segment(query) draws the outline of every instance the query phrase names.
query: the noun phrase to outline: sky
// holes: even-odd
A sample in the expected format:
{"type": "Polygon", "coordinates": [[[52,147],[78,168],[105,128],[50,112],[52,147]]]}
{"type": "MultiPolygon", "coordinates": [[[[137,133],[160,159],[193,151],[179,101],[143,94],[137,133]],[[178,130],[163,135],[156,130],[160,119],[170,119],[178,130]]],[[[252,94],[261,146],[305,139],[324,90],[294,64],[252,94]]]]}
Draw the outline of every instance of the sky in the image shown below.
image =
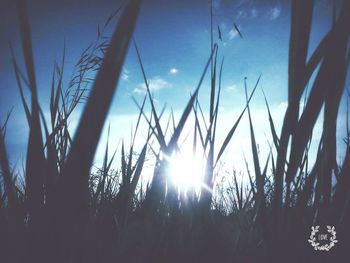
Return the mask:
{"type": "MultiPolygon", "coordinates": [[[[260,85],[251,102],[252,114],[257,141],[261,147],[262,164],[266,155],[267,144],[272,141],[268,122],[268,117],[261,89],[265,91],[279,133],[287,103],[288,52],[290,24],[290,1],[266,0],[213,0],[213,38],[218,44],[218,61],[224,60],[222,83],[222,93],[219,116],[218,145],[224,140],[225,135],[232,126],[245,105],[244,78],[247,77],[248,89],[252,89],[260,74],[262,75],[260,85]],[[238,26],[243,36],[243,40],[234,28],[234,23],[238,26]],[[222,40],[218,39],[218,26],[222,34],[222,40]]],[[[163,123],[167,120],[171,108],[178,119],[197,84],[210,54],[210,1],[196,1],[144,0],[134,35],[142,57],[148,79],[159,112],[166,103],[167,108],[163,123]]],[[[29,5],[29,17],[31,24],[34,56],[40,103],[47,116],[50,91],[50,81],[53,62],[61,60],[64,38],[66,42],[66,62],[63,82],[67,84],[82,51],[90,43],[96,39],[98,25],[103,25],[109,15],[123,3],[119,0],[107,0],[103,1],[91,0],[82,1],[32,0],[29,5]]],[[[14,76],[9,49],[9,41],[13,45],[16,57],[23,69],[22,53],[19,39],[18,20],[13,0],[1,0],[0,47],[0,120],[3,121],[8,111],[13,107],[13,112],[8,125],[7,145],[12,164],[20,164],[24,161],[28,130],[14,76]]],[[[131,97],[141,102],[146,91],[134,47],[130,46],[123,69],[123,73],[108,117],[111,128],[110,144],[112,148],[117,146],[121,138],[129,139],[132,126],[136,123],[138,110],[131,97]]],[[[251,157],[248,119],[245,115],[223,159],[228,164],[227,169],[243,170],[243,152],[249,161],[251,157]]],[[[311,52],[329,29],[331,24],[331,10],[328,0],[317,0],[314,10],[313,26],[309,48],[311,52]]],[[[205,112],[208,112],[210,85],[209,77],[206,77],[200,91],[199,100],[205,112]]],[[[339,120],[339,138],[345,135],[345,108],[343,102],[339,120]]],[[[96,157],[96,164],[101,160],[106,137],[106,128],[96,157]]],[[[70,123],[73,133],[78,121],[82,106],[73,115],[70,123]]],[[[109,35],[117,21],[117,16],[106,29],[106,35],[109,35]]],[[[315,138],[319,138],[322,131],[319,123],[315,128],[315,138]]],[[[147,125],[144,121],[141,125],[141,134],[147,134],[147,125]]],[[[343,156],[340,139],[339,159],[343,156]]],[[[189,132],[192,126],[187,125],[184,133],[189,132]]],[[[144,139],[140,136],[140,145],[144,139]]]]}

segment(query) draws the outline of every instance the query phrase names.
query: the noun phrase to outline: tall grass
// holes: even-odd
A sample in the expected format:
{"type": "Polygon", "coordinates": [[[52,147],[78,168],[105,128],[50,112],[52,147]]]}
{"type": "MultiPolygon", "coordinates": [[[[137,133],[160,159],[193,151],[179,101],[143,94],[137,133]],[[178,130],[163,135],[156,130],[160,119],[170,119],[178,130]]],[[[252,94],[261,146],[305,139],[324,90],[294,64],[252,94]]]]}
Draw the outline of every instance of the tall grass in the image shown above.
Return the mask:
{"type": "Polygon", "coordinates": [[[11,120],[9,113],[0,129],[0,162],[2,182],[0,186],[0,258],[8,262],[108,262],[118,260],[122,262],[211,262],[308,261],[315,255],[307,242],[310,225],[335,225],[339,231],[340,243],[329,255],[331,261],[347,255],[345,238],[350,234],[347,222],[350,218],[350,177],[349,130],[345,139],[346,153],[343,162],[339,163],[336,158],[338,112],[344,93],[349,61],[348,47],[349,41],[350,1],[344,1],[339,14],[333,13],[333,26],[310,56],[309,41],[312,25],[313,1],[291,1],[292,14],[289,51],[288,104],[279,137],[267,98],[263,92],[272,141],[267,159],[263,160],[259,154],[254,127],[251,100],[260,84],[260,75],[249,95],[246,79],[244,79],[246,104],[219,146],[217,141],[222,75],[224,63],[218,56],[219,45],[213,37],[213,17],[212,2],[210,7],[211,31],[211,49],[202,73],[177,123],[172,111],[165,127],[160,123],[165,111],[157,111],[146,73],[147,65],[142,59],[142,46],[134,45],[146,89],[146,94],[141,104],[134,100],[140,111],[129,149],[122,140],[119,168],[113,170],[117,149],[110,155],[110,145],[107,138],[102,167],[93,172],[92,164],[117,84],[138,16],[141,0],[132,0],[108,18],[102,29],[98,26],[98,41],[85,48],[76,66],[76,71],[66,89],[62,86],[65,61],[65,46],[60,64],[54,63],[52,76],[50,106],[50,125],[46,123],[38,98],[29,22],[24,1],[18,0],[18,7],[25,71],[21,70],[12,51],[12,58],[15,75],[29,128],[26,165],[23,174],[25,181],[23,187],[16,178],[17,171],[10,166],[6,145],[6,123],[11,120]],[[193,126],[193,154],[203,154],[204,163],[203,186],[198,193],[194,189],[180,190],[170,181],[168,171],[172,156],[181,150],[180,139],[187,125],[193,126]],[[227,187],[213,179],[221,172],[218,165],[246,112],[249,124],[252,164],[246,163],[249,184],[245,185],[235,170],[227,187]],[[323,130],[314,165],[309,163],[309,151],[314,128],[323,108],[323,130]],[[204,115],[198,95],[210,66],[209,117],[204,115]],[[73,139],[70,134],[68,119],[81,101],[86,103],[73,139]],[[153,156],[155,163],[153,177],[146,187],[142,178],[148,156],[153,156]],[[112,18],[120,13],[119,21],[109,41],[102,37],[104,28],[110,24],[112,18]],[[140,133],[141,120],[148,124],[147,135],[138,155],[135,142],[140,133]],[[27,103],[24,92],[27,87],[30,92],[31,104],[27,103]],[[88,76],[90,71],[98,72],[92,81],[88,76]],[[87,82],[91,84],[91,92],[86,96],[87,82]],[[146,104],[150,104],[150,114],[146,110],[146,104]],[[304,108],[299,107],[304,99],[304,108]]]}

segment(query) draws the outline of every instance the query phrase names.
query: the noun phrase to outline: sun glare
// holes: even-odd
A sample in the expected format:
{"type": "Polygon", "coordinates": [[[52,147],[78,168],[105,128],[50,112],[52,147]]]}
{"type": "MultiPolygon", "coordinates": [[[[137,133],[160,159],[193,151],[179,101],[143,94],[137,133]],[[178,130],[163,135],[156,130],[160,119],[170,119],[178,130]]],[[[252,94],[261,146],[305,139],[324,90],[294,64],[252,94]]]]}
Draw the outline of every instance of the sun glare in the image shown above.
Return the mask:
{"type": "Polygon", "coordinates": [[[169,158],[169,171],[168,171],[170,178],[171,182],[175,184],[179,189],[181,191],[185,191],[189,189],[194,188],[197,192],[202,186],[202,181],[204,168],[203,162],[201,157],[195,155],[190,151],[181,152],[175,153],[169,158]]]}

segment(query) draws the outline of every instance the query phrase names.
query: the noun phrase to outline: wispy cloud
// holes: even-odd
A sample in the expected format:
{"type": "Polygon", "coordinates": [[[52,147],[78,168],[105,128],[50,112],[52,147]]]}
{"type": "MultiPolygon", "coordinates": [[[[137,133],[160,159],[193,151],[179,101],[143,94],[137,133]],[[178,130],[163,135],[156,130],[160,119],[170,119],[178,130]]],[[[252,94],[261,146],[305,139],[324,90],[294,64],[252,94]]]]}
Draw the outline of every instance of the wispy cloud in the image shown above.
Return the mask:
{"type": "Polygon", "coordinates": [[[170,69],[168,73],[171,75],[177,75],[179,71],[177,68],[174,67],[170,69]]]}
{"type": "Polygon", "coordinates": [[[238,89],[237,85],[233,84],[228,86],[224,89],[228,92],[233,93],[234,93],[238,91],[238,89]]]}
{"type": "Polygon", "coordinates": [[[123,69],[122,74],[121,76],[122,80],[127,81],[129,80],[129,71],[127,69],[123,69]]]}
{"type": "Polygon", "coordinates": [[[226,27],[226,23],[222,22],[220,23],[220,27],[222,30],[226,30],[227,26],[226,27]]]}
{"type": "Polygon", "coordinates": [[[269,10],[268,14],[270,19],[273,20],[277,19],[280,16],[281,12],[281,7],[277,6],[269,10]]]}
{"type": "Polygon", "coordinates": [[[258,16],[258,12],[257,9],[253,8],[253,10],[252,8],[250,13],[252,18],[256,18],[258,16]]]}
{"type": "MultiPolygon", "coordinates": [[[[170,83],[165,80],[159,76],[157,76],[150,79],[149,80],[149,88],[151,92],[155,92],[160,90],[164,88],[166,88],[170,86],[170,83]]],[[[144,94],[146,91],[146,87],[144,83],[140,83],[134,90],[134,93],[140,94],[144,94]]]]}
{"type": "Polygon", "coordinates": [[[236,20],[242,18],[246,18],[247,16],[247,15],[246,11],[245,11],[241,9],[241,10],[238,11],[235,17],[236,20]]]}
{"type": "Polygon", "coordinates": [[[238,35],[238,34],[237,30],[233,27],[228,33],[228,37],[230,41],[231,40],[237,37],[238,35]]]}

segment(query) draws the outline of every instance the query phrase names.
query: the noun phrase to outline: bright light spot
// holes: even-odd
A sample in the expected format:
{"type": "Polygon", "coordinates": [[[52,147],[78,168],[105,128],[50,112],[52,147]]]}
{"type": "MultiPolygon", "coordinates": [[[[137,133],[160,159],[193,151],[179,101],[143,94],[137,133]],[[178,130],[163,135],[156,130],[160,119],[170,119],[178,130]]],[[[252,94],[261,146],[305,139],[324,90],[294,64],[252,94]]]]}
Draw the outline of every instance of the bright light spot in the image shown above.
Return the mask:
{"type": "Polygon", "coordinates": [[[172,68],[169,70],[169,74],[174,75],[176,75],[178,73],[178,69],[176,68],[172,68]]]}
{"type": "Polygon", "coordinates": [[[185,152],[175,153],[169,158],[169,172],[170,180],[178,187],[179,191],[186,191],[192,188],[196,191],[199,191],[203,184],[202,180],[205,167],[204,168],[203,158],[197,156],[193,156],[192,151],[185,152]]]}

